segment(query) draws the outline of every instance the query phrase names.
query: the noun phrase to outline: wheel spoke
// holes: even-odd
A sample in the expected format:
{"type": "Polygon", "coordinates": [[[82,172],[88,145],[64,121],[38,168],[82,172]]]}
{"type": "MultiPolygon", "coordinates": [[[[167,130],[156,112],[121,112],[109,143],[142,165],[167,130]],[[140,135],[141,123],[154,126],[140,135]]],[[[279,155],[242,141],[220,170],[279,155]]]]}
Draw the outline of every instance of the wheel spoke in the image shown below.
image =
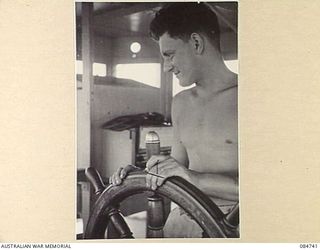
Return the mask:
{"type": "Polygon", "coordinates": [[[122,238],[134,238],[130,229],[124,219],[122,215],[118,209],[113,207],[108,211],[108,215],[110,220],[115,228],[119,234],[119,237],[122,238]]]}

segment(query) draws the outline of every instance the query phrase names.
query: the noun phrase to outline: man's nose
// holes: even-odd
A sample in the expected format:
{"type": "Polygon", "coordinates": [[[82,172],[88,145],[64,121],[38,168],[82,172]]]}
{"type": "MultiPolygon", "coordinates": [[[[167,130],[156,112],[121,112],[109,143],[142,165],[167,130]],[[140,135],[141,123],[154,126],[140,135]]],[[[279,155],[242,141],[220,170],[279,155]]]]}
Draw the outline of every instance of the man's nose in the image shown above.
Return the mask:
{"type": "Polygon", "coordinates": [[[173,67],[172,63],[167,61],[168,60],[164,60],[163,69],[164,72],[168,72],[172,71],[173,67]]]}

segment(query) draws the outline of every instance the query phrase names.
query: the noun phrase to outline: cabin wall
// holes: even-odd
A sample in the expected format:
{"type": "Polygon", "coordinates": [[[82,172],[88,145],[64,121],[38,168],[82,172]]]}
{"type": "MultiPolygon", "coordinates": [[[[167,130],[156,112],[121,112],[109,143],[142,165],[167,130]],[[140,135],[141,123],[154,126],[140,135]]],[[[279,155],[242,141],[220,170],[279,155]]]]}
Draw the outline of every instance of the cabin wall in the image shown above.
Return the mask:
{"type": "MultiPolygon", "coordinates": [[[[93,113],[92,128],[92,139],[93,143],[92,160],[92,165],[96,167],[102,174],[109,173],[105,168],[103,153],[105,150],[103,146],[109,144],[104,141],[109,139],[101,126],[106,122],[117,117],[127,115],[150,112],[159,112],[160,105],[159,100],[160,91],[158,89],[150,87],[125,87],[113,86],[95,85],[94,88],[93,113]]],[[[131,157],[131,147],[121,147],[117,153],[131,157]]],[[[128,135],[126,144],[130,144],[130,139],[128,135]]],[[[125,164],[131,164],[130,160],[125,164]]],[[[120,131],[119,133],[119,141],[120,139],[120,131]]]]}
{"type": "MultiPolygon", "coordinates": [[[[91,160],[90,164],[105,174],[103,159],[103,150],[104,140],[108,140],[103,132],[102,125],[106,122],[119,116],[150,112],[156,112],[160,113],[160,89],[146,86],[129,86],[118,86],[106,81],[106,84],[100,85],[101,81],[103,84],[103,78],[100,78],[98,85],[96,80],[92,92],[93,92],[91,122],[91,137],[92,143],[91,160]]],[[[135,37],[131,38],[110,39],[102,37],[95,37],[94,56],[94,62],[107,63],[108,76],[112,74],[114,70],[114,66],[118,63],[155,62],[160,61],[157,43],[148,38],[135,37]],[[140,53],[138,53],[136,58],[132,58],[132,53],[129,48],[132,42],[139,42],[142,46],[140,53]]],[[[123,152],[123,154],[131,154],[131,152],[123,152]]]]}

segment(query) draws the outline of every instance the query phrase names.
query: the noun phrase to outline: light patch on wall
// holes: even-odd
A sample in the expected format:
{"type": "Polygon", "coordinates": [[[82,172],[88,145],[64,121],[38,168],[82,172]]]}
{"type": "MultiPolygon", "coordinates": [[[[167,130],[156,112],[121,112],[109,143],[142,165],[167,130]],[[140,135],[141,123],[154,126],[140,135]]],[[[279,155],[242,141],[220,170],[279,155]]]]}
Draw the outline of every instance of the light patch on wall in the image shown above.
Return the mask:
{"type": "Polygon", "coordinates": [[[155,87],[160,88],[160,82],[161,70],[160,72],[161,65],[158,63],[135,63],[131,64],[118,64],[116,65],[115,76],[119,78],[124,78],[133,80],[155,87]]]}
{"type": "MultiPolygon", "coordinates": [[[[105,77],[107,74],[107,65],[102,63],[93,63],[92,68],[93,76],[98,76],[105,77]]],[[[76,63],[76,74],[82,75],[83,73],[83,61],[77,60],[76,63]]]]}

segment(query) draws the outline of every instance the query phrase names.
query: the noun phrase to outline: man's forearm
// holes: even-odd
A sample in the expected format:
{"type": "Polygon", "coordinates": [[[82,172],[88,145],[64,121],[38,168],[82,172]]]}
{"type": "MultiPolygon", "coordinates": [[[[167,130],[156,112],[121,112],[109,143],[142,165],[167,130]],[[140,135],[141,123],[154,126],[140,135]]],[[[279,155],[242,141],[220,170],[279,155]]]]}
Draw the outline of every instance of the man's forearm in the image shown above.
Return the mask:
{"type": "Polygon", "coordinates": [[[201,173],[191,170],[186,170],[186,179],[191,183],[197,187],[209,196],[234,201],[238,201],[238,177],[234,177],[230,175],[224,174],[205,173],[201,173]]]}

